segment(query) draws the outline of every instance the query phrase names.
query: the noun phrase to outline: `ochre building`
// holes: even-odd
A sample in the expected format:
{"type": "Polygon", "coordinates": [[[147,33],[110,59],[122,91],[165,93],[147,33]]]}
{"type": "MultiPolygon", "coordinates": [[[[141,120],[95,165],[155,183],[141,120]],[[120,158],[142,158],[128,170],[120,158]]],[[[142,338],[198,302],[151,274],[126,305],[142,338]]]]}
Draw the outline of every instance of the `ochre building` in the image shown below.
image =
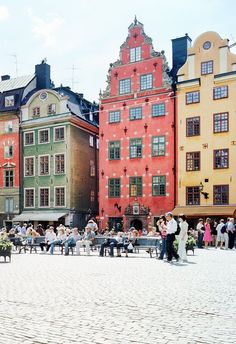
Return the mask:
{"type": "Polygon", "coordinates": [[[235,215],[236,207],[236,119],[236,55],[231,54],[228,39],[222,39],[216,32],[206,32],[199,36],[188,51],[188,59],[178,73],[177,88],[177,182],[177,206],[174,210],[175,215],[183,213],[191,217],[203,217],[208,216],[217,218],[235,215]]]}

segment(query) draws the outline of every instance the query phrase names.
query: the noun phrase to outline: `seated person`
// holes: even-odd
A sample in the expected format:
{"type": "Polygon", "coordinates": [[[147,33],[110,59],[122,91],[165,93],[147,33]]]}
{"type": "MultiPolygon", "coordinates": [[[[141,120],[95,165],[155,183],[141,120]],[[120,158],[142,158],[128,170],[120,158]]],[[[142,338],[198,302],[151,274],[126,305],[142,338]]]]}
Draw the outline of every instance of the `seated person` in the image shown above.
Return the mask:
{"type": "Polygon", "coordinates": [[[105,239],[104,243],[102,243],[100,250],[99,256],[103,257],[104,255],[105,246],[106,247],[110,247],[110,245],[113,241],[114,243],[116,242],[115,235],[116,234],[114,230],[111,230],[109,233],[109,238],[105,239]]]}
{"type": "Polygon", "coordinates": [[[64,244],[65,252],[66,257],[68,254],[69,256],[69,247],[76,246],[76,242],[81,239],[81,236],[78,231],[78,228],[74,227],[76,228],[73,228],[72,233],[68,236],[66,240],[61,243],[64,244]]]}
{"type": "Polygon", "coordinates": [[[130,246],[134,247],[136,244],[137,246],[138,232],[136,229],[133,229],[131,233],[130,232],[124,243],[124,245],[123,245],[126,256],[127,258],[128,256],[128,251],[133,251],[133,248],[130,249],[130,246]]]}
{"type": "Polygon", "coordinates": [[[81,246],[85,245],[86,249],[87,256],[88,255],[90,255],[90,244],[91,246],[95,238],[95,234],[93,230],[92,229],[93,227],[88,224],[85,228],[85,231],[81,239],[76,242],[76,249],[77,255],[80,255],[80,250],[81,246]]]}
{"type": "MultiPolygon", "coordinates": [[[[47,231],[46,230],[45,241],[41,243],[40,242],[40,246],[42,253],[44,250],[44,246],[46,246],[46,252],[48,252],[52,241],[54,241],[56,239],[56,235],[54,231],[54,227],[52,226],[51,225],[47,231]]],[[[39,235],[38,232],[37,234],[39,235]]]]}
{"type": "Polygon", "coordinates": [[[66,235],[64,226],[59,226],[58,231],[58,236],[57,234],[56,239],[51,242],[50,250],[50,254],[53,254],[54,253],[54,249],[55,245],[61,245],[65,240],[66,242],[67,237],[66,235]]]}

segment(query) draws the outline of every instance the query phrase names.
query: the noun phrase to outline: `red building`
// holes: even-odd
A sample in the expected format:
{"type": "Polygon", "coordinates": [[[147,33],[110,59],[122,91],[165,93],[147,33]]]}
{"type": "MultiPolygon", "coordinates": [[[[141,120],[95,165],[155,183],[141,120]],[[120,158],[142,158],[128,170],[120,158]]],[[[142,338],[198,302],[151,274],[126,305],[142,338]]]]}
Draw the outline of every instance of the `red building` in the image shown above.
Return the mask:
{"type": "Polygon", "coordinates": [[[107,82],[107,88],[101,96],[100,109],[100,205],[100,220],[103,227],[109,222],[110,227],[120,223],[124,225],[124,230],[132,226],[140,229],[156,222],[156,217],[167,211],[173,210],[174,204],[174,102],[171,85],[171,80],[168,75],[168,65],[163,51],[159,52],[154,51],[151,39],[144,32],[143,25],[135,19],[134,23],[130,24],[128,37],[120,49],[120,59],[110,66],[107,82]]]}

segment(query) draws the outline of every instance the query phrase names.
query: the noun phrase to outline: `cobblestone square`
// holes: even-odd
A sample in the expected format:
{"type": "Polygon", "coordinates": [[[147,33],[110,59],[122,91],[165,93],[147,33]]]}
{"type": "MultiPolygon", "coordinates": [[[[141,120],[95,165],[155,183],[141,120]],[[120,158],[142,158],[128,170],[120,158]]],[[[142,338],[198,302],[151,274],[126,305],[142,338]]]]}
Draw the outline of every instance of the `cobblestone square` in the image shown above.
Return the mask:
{"type": "Polygon", "coordinates": [[[235,288],[236,284],[236,252],[211,249],[207,250],[196,250],[194,256],[189,256],[189,264],[176,263],[171,265],[150,257],[146,254],[134,254],[127,258],[99,258],[97,251],[90,256],[68,256],[39,254],[12,254],[12,264],[0,263],[0,344],[7,344],[67,344],[71,343],[96,344],[154,344],[158,343],[163,344],[171,343],[178,344],[228,344],[236,342],[235,324],[236,314],[235,288]]]}

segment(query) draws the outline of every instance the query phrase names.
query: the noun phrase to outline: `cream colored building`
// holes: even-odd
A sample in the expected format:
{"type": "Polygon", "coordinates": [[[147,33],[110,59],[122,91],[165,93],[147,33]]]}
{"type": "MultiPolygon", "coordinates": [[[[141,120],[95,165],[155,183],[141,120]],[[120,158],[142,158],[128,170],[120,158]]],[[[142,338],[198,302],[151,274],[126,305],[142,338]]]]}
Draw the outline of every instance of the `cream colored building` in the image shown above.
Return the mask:
{"type": "Polygon", "coordinates": [[[236,215],[236,55],[230,52],[229,40],[221,38],[216,32],[205,32],[198,37],[191,48],[189,48],[187,61],[178,72],[177,89],[177,170],[178,175],[177,196],[177,205],[174,211],[175,215],[182,213],[192,217],[207,216],[216,217],[236,215]]]}

